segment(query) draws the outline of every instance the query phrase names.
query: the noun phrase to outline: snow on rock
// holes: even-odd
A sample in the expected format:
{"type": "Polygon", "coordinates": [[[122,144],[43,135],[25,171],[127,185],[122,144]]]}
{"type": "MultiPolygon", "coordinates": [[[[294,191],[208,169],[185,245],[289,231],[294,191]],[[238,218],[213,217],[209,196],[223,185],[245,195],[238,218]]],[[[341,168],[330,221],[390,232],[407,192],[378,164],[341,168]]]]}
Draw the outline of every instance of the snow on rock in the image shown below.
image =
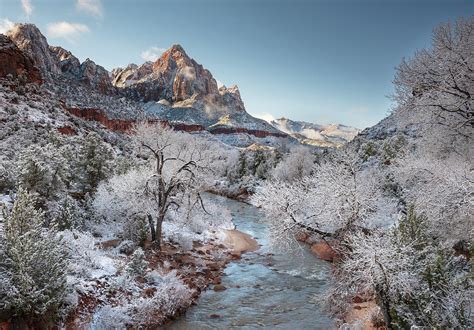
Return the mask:
{"type": "Polygon", "coordinates": [[[338,147],[352,140],[360,131],[359,129],[352,127],[339,124],[322,125],[299,121],[295,121],[285,118],[280,118],[270,122],[274,127],[294,137],[304,144],[323,147],[338,147]]]}

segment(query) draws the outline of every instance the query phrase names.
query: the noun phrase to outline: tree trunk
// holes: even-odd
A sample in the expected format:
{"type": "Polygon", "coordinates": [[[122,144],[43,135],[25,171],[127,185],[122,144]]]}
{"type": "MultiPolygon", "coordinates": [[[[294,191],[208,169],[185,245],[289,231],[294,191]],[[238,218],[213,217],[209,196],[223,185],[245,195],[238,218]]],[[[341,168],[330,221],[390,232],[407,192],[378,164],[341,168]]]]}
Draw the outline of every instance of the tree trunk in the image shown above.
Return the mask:
{"type": "Polygon", "coordinates": [[[149,213],[147,216],[149,224],[151,235],[151,239],[153,243],[156,239],[156,234],[154,222],[152,217],[149,213]]]}
{"type": "Polygon", "coordinates": [[[376,289],[378,297],[380,301],[381,308],[384,318],[388,330],[392,329],[392,319],[390,313],[390,305],[389,300],[384,290],[376,289]]]}
{"type": "Polygon", "coordinates": [[[162,225],[164,218],[164,214],[160,214],[157,220],[156,227],[156,235],[155,246],[160,252],[161,250],[162,230],[162,225]]]}

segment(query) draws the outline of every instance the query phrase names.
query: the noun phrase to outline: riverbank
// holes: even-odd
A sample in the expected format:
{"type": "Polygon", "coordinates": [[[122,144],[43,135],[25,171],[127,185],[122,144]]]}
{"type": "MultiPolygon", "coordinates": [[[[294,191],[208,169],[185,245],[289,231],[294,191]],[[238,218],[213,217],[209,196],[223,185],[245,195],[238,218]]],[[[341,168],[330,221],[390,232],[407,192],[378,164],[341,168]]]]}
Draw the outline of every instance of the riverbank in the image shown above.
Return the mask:
{"type": "MultiPolygon", "coordinates": [[[[358,328],[366,330],[381,329],[385,329],[384,323],[374,317],[379,309],[379,308],[373,299],[362,299],[361,297],[357,297],[348,307],[339,323],[346,325],[352,328],[358,328]]],[[[311,252],[318,258],[332,264],[334,268],[337,267],[337,261],[339,260],[340,256],[337,251],[338,242],[335,240],[323,240],[316,236],[305,233],[297,236],[296,239],[310,246],[311,252]]]]}
{"type": "MultiPolygon", "coordinates": [[[[207,289],[222,290],[226,289],[221,284],[221,278],[228,263],[240,258],[241,254],[250,251],[255,251],[259,247],[256,241],[249,235],[236,230],[224,230],[206,242],[194,241],[191,249],[186,251],[176,244],[169,242],[163,243],[161,251],[154,250],[148,241],[144,249],[144,259],[147,264],[146,272],[141,276],[126,279],[131,283],[125,283],[123,287],[116,287],[115,283],[124,274],[124,269],[119,269],[113,274],[97,278],[86,291],[79,294],[77,307],[69,313],[65,326],[72,329],[84,329],[92,325],[98,327],[103,323],[111,322],[96,320],[105,317],[101,311],[105,307],[110,306],[119,310],[126,296],[129,305],[147,299],[151,301],[162,293],[158,291],[162,288],[150,282],[150,278],[155,273],[160,273],[159,277],[175,279],[173,285],[177,286],[179,292],[173,293],[173,286],[169,293],[164,292],[167,300],[177,300],[171,303],[173,308],[164,308],[163,304],[158,303],[154,306],[147,306],[146,319],[140,320],[139,327],[152,328],[162,326],[184,314],[189,307],[196,303],[202,292],[207,289]],[[136,297],[131,297],[131,290],[136,297]]],[[[116,262],[128,263],[131,256],[116,255],[112,252],[117,249],[121,241],[116,239],[103,242],[99,245],[101,250],[113,257],[116,262]]],[[[130,324],[123,322],[128,327],[136,327],[136,323],[130,324]]],[[[144,312],[137,310],[137,315],[144,312]]]]}

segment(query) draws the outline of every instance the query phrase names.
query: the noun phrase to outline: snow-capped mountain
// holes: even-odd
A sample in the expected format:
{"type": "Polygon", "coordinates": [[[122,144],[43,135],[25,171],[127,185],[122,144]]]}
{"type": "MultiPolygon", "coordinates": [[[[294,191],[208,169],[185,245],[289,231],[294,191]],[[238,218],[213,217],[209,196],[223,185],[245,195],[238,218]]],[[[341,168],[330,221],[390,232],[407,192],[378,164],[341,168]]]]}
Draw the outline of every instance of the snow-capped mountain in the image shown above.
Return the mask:
{"type": "Polygon", "coordinates": [[[338,147],[352,140],[360,131],[359,129],[353,127],[337,124],[322,125],[300,121],[295,121],[285,118],[281,118],[271,121],[272,125],[279,130],[297,139],[302,143],[320,147],[338,147]]]}

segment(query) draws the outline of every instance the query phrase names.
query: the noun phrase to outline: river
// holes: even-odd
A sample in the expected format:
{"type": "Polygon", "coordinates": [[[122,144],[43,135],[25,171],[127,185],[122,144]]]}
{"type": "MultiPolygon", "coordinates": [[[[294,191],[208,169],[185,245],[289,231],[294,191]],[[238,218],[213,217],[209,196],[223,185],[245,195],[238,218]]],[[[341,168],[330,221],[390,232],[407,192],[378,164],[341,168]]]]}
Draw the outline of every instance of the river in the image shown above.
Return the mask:
{"type": "Polygon", "coordinates": [[[261,248],[255,252],[243,254],[242,259],[231,262],[225,270],[225,274],[222,278],[222,284],[228,289],[224,291],[216,292],[211,289],[203,292],[196,305],[192,307],[180,318],[168,325],[165,329],[227,329],[231,328],[248,329],[258,328],[279,329],[329,329],[333,327],[333,321],[322,312],[317,295],[327,290],[327,281],[330,269],[330,265],[314,257],[305,245],[300,249],[282,251],[270,243],[268,226],[265,222],[263,215],[257,208],[247,204],[223,198],[223,202],[231,210],[234,222],[238,230],[250,234],[261,244],[261,248]]]}

